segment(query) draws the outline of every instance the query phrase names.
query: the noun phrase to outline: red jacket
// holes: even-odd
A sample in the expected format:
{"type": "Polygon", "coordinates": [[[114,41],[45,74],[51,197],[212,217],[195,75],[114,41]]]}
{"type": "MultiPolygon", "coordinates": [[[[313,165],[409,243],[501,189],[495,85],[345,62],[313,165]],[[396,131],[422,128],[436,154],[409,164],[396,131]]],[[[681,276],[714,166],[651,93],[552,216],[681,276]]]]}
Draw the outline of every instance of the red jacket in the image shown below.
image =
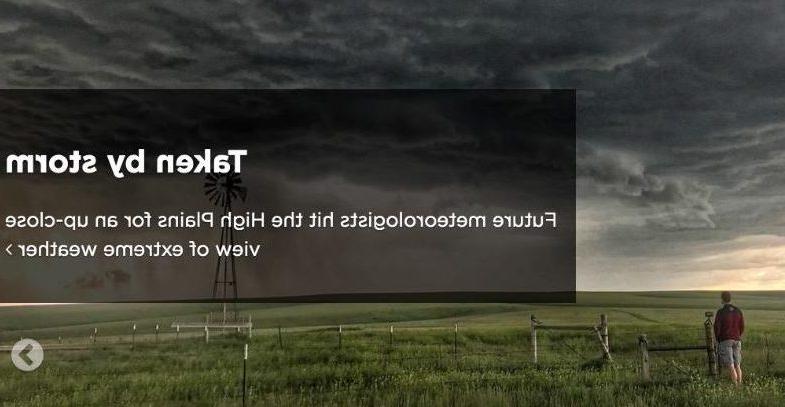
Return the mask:
{"type": "Polygon", "coordinates": [[[740,341],[744,331],[744,319],[742,311],[738,308],[731,304],[725,304],[716,314],[714,326],[714,332],[718,341],[729,340],[729,339],[740,341]]]}

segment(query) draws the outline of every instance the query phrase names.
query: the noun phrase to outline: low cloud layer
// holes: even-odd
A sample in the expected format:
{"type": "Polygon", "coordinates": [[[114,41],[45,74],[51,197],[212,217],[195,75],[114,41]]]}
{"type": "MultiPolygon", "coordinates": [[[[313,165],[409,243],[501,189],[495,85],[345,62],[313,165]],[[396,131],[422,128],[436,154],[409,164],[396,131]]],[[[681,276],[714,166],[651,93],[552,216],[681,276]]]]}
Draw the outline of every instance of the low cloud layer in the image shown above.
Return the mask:
{"type": "Polygon", "coordinates": [[[643,163],[630,154],[609,150],[601,150],[583,144],[577,153],[577,174],[585,194],[596,194],[616,198],[627,204],[641,208],[641,216],[645,218],[647,224],[669,230],[714,228],[715,224],[711,217],[715,212],[710,200],[712,189],[695,181],[676,178],[665,178],[649,173],[643,163]]]}

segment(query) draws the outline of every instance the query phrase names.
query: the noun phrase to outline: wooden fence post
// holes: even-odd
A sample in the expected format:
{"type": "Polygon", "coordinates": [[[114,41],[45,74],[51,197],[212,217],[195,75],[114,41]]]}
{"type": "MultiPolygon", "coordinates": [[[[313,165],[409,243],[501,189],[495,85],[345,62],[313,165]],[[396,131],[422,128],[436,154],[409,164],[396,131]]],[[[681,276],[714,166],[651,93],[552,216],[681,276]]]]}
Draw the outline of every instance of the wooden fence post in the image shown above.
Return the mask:
{"type": "Polygon", "coordinates": [[[454,358],[457,363],[458,347],[458,324],[456,323],[454,327],[454,349],[453,347],[454,353],[454,358]]]}
{"type": "Polygon", "coordinates": [[[179,341],[180,327],[180,325],[176,325],[176,341],[179,341]]]}
{"type": "Polygon", "coordinates": [[[597,326],[599,327],[594,327],[594,331],[596,334],[601,346],[603,354],[603,359],[611,363],[612,359],[609,349],[608,349],[601,333],[601,327],[597,326]]]}
{"type": "Polygon", "coordinates": [[[93,344],[95,344],[97,339],[98,329],[99,328],[94,328],[93,337],[93,344]]]}
{"type": "Polygon", "coordinates": [[[249,339],[252,338],[252,333],[253,327],[252,318],[250,314],[248,317],[248,337],[249,339]]]}
{"type": "Polygon", "coordinates": [[[205,325],[205,342],[206,344],[209,343],[209,329],[207,325],[205,325]]]}
{"type": "Polygon", "coordinates": [[[604,356],[607,360],[610,358],[609,332],[608,319],[606,314],[600,314],[600,331],[602,342],[604,346],[606,352],[604,356]]]}
{"type": "Polygon", "coordinates": [[[710,311],[705,313],[706,319],[704,323],[707,354],[707,358],[709,373],[714,376],[718,376],[718,367],[716,349],[716,340],[714,335],[712,318],[714,314],[710,311]]]}
{"type": "Polygon", "coordinates": [[[537,324],[535,315],[531,314],[530,316],[531,344],[532,360],[534,364],[538,364],[537,334],[536,328],[537,324]]]}
{"type": "Polygon", "coordinates": [[[156,324],[155,329],[155,342],[158,343],[158,339],[160,327],[159,324],[156,324]]]}
{"type": "Polygon", "coordinates": [[[393,346],[393,344],[394,336],[393,338],[394,333],[394,329],[393,325],[390,325],[390,329],[389,344],[391,346],[393,346]]]}
{"type": "Polygon", "coordinates": [[[342,325],[339,325],[338,328],[338,348],[339,350],[342,349],[342,325]]]}
{"type": "Polygon", "coordinates": [[[650,369],[650,364],[648,350],[648,343],[647,336],[644,334],[639,336],[639,349],[641,365],[641,379],[645,381],[651,380],[650,369]]]}
{"type": "Polygon", "coordinates": [[[132,349],[134,348],[135,342],[135,334],[137,329],[137,325],[134,323],[133,322],[132,329],[131,348],[132,349]]]}
{"type": "Polygon", "coordinates": [[[242,392],[242,406],[245,407],[246,405],[246,390],[247,386],[246,381],[247,370],[248,350],[248,344],[246,343],[244,347],[243,368],[242,392]]]}

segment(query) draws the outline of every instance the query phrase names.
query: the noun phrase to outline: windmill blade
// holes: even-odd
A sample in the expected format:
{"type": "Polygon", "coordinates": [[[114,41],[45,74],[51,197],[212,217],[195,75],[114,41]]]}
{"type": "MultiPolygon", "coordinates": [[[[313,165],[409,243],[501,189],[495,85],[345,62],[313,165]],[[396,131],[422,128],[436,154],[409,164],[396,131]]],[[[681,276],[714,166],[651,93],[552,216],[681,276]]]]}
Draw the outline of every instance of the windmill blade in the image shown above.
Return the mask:
{"type": "Polygon", "coordinates": [[[213,202],[213,204],[217,204],[216,194],[218,193],[218,177],[213,174],[207,174],[205,178],[204,186],[204,192],[205,196],[207,196],[209,201],[213,202]]]}
{"type": "Polygon", "coordinates": [[[236,190],[239,195],[240,199],[244,202],[245,202],[247,198],[247,194],[248,190],[247,187],[241,186],[237,187],[236,186],[236,190]]]}
{"type": "Polygon", "coordinates": [[[215,205],[223,205],[223,199],[225,195],[223,191],[216,189],[209,198],[213,203],[215,205]]]}
{"type": "Polygon", "coordinates": [[[238,198],[244,201],[247,199],[247,187],[241,186],[242,180],[240,175],[236,173],[230,173],[225,175],[213,174],[207,174],[203,185],[205,192],[204,192],[210,202],[217,206],[227,208],[230,206],[232,200],[238,198]]]}

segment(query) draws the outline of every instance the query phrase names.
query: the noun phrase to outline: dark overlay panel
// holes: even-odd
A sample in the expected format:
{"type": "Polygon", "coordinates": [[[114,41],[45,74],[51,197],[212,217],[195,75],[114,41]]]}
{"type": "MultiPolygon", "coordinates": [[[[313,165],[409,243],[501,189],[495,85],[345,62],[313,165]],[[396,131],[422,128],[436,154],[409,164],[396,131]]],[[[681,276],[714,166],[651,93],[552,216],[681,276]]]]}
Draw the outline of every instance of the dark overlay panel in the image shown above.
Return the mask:
{"type": "Polygon", "coordinates": [[[0,302],[167,302],[171,301],[324,302],[573,302],[575,298],[575,92],[571,90],[424,90],[92,91],[0,90],[0,216],[0,302]]]}

